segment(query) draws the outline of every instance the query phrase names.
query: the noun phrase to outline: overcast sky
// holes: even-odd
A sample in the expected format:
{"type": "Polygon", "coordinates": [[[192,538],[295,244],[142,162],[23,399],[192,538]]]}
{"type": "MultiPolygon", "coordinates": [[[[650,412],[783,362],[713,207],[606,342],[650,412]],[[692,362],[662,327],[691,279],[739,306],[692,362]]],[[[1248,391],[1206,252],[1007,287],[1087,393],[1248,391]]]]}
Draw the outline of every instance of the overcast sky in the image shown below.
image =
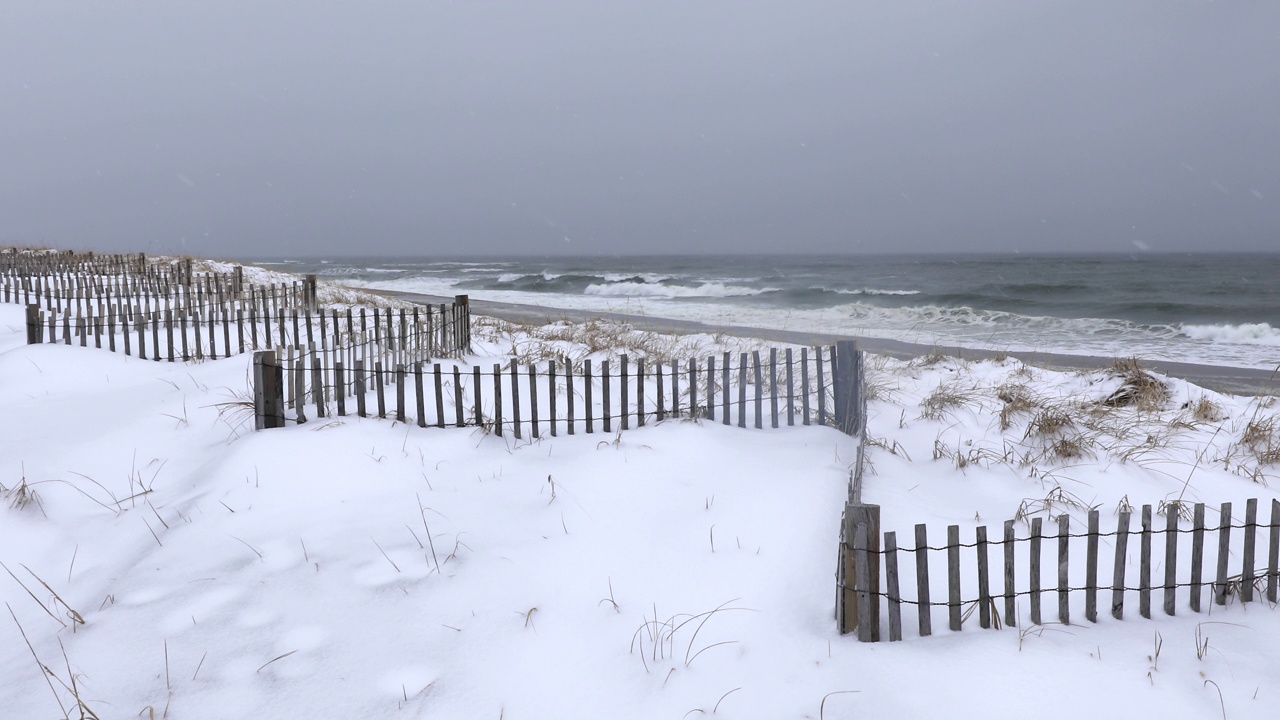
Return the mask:
{"type": "Polygon", "coordinates": [[[0,5],[0,242],[223,256],[374,254],[761,252],[1280,250],[1280,2],[1084,2],[546,2],[84,2],[1,0],[0,5]]]}

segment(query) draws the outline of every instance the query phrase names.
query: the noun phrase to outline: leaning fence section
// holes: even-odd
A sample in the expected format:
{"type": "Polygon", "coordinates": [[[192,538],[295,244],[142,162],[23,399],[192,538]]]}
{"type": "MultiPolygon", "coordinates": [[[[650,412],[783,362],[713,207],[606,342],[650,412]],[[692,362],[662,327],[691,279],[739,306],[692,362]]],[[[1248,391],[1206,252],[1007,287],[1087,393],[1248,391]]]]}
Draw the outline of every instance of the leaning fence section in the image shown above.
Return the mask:
{"type": "Polygon", "coordinates": [[[1130,509],[1116,513],[1113,530],[1105,526],[1098,510],[1088,512],[1082,527],[1073,527],[1069,514],[1021,523],[1007,520],[994,536],[986,525],[975,528],[971,537],[962,537],[959,525],[947,526],[944,538],[932,540],[926,524],[915,525],[914,537],[900,547],[896,532],[880,532],[879,507],[870,505],[845,515],[840,559],[847,572],[838,575],[840,631],[855,632],[861,641],[878,642],[886,628],[889,641],[903,640],[904,627],[914,626],[919,637],[932,635],[936,618],[951,631],[960,631],[975,615],[979,629],[1017,628],[1052,623],[1097,623],[1101,614],[1120,620],[1131,615],[1136,597],[1138,615],[1150,619],[1153,613],[1204,612],[1231,602],[1250,603],[1265,598],[1272,607],[1277,603],[1280,580],[1280,500],[1270,500],[1269,521],[1259,521],[1259,500],[1247,500],[1242,521],[1230,502],[1219,505],[1216,523],[1207,524],[1206,515],[1214,512],[1203,504],[1163,503],[1154,514],[1151,505],[1143,505],[1136,519],[1130,509]]]}
{"type": "Polygon", "coordinates": [[[812,424],[833,426],[855,435],[866,414],[861,379],[862,355],[851,342],[828,347],[776,349],[665,362],[622,356],[616,360],[555,361],[521,366],[515,361],[484,367],[453,362],[396,361],[291,350],[259,352],[254,356],[255,413],[260,430],[347,415],[384,418],[425,427],[478,427],[517,439],[599,432],[612,433],[670,419],[693,419],[759,429],[812,424]]]}

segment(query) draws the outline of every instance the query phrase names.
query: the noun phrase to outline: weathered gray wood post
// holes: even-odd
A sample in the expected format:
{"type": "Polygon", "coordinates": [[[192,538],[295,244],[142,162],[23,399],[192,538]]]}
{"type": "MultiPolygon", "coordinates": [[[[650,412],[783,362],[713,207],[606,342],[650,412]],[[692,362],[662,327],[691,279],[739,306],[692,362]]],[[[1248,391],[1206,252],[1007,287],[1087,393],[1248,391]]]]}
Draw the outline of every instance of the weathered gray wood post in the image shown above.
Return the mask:
{"type": "Polygon", "coordinates": [[[859,523],[854,530],[855,586],[857,624],[857,634],[859,642],[874,642],[878,640],[878,624],[871,623],[872,607],[878,607],[878,597],[870,592],[869,554],[868,525],[859,523]]]}
{"type": "Polygon", "coordinates": [[[317,276],[314,274],[307,274],[305,280],[303,291],[304,310],[317,311],[318,307],[317,276]]]}
{"type": "Polygon", "coordinates": [[[42,332],[43,326],[40,314],[40,306],[37,304],[28,304],[26,308],[26,314],[27,344],[40,344],[42,341],[42,332]]]}
{"type": "Polygon", "coordinates": [[[976,529],[976,546],[977,552],[979,624],[981,628],[986,629],[991,628],[991,609],[992,605],[989,578],[989,565],[987,531],[987,526],[981,526],[976,529]]]}
{"type": "Polygon", "coordinates": [[[1280,542],[1280,500],[1273,499],[1271,503],[1271,511],[1269,528],[1268,555],[1268,565],[1266,585],[1266,598],[1273,604],[1277,602],[1277,586],[1280,579],[1280,542]]]}
{"type": "Polygon", "coordinates": [[[949,626],[952,631],[960,631],[962,627],[960,563],[959,525],[949,525],[947,531],[947,538],[948,602],[948,610],[949,626]]]}
{"type": "Polygon", "coordinates": [[[1152,509],[1149,504],[1142,506],[1140,543],[1139,610],[1141,616],[1150,620],[1151,579],[1152,565],[1151,561],[1152,539],[1152,509]]]}
{"type": "Polygon", "coordinates": [[[1016,563],[1015,542],[1015,521],[1009,520],[1004,522],[1003,533],[1004,591],[1004,607],[1005,611],[1004,624],[1009,627],[1017,627],[1017,608],[1015,582],[1016,563]]]}
{"type": "Polygon", "coordinates": [[[886,593],[889,601],[888,610],[889,638],[891,642],[902,640],[901,599],[899,580],[896,533],[891,531],[884,533],[884,537],[886,580],[886,593]]]}
{"type": "Polygon", "coordinates": [[[457,335],[459,338],[459,347],[455,350],[455,354],[461,354],[464,348],[467,353],[471,352],[470,320],[469,301],[469,295],[456,295],[454,303],[460,323],[457,327],[457,335]]]}
{"type": "Polygon", "coordinates": [[[1257,498],[1247,500],[1246,505],[1245,533],[1244,537],[1243,560],[1240,585],[1240,602],[1253,602],[1253,596],[1255,576],[1257,498]]]}
{"type": "Polygon", "coordinates": [[[843,534],[841,571],[843,582],[841,590],[841,605],[837,612],[841,634],[857,631],[860,642],[876,642],[880,641],[879,620],[880,577],[879,558],[881,548],[880,509],[878,505],[848,503],[845,507],[843,534]],[[861,548],[855,548],[859,526],[864,526],[865,545],[861,548]]]}
{"type": "Polygon", "coordinates": [[[1232,503],[1221,503],[1219,530],[1219,538],[1217,568],[1216,580],[1213,589],[1214,604],[1225,606],[1229,587],[1228,566],[1230,552],[1231,520],[1232,503]]]}
{"type": "Polygon", "coordinates": [[[1180,508],[1171,506],[1166,508],[1165,553],[1165,579],[1163,605],[1166,615],[1174,615],[1176,605],[1178,528],[1178,512],[1180,508]]]}
{"type": "Polygon", "coordinates": [[[1086,619],[1090,622],[1097,622],[1098,565],[1100,518],[1099,511],[1091,510],[1088,515],[1087,525],[1088,529],[1086,563],[1086,602],[1085,611],[1086,619]]]}
{"type": "Polygon", "coordinates": [[[854,436],[860,432],[861,423],[860,412],[863,389],[858,382],[861,375],[862,354],[854,341],[838,341],[836,345],[835,367],[834,372],[835,412],[836,427],[847,435],[854,436]]]}
{"type": "Polygon", "coordinates": [[[1064,513],[1058,517],[1058,585],[1059,621],[1064,625],[1070,625],[1069,598],[1069,538],[1070,516],[1064,513]]]}
{"type": "Polygon", "coordinates": [[[1193,612],[1201,612],[1201,603],[1203,570],[1204,528],[1205,507],[1203,503],[1196,503],[1193,509],[1193,525],[1192,558],[1190,596],[1190,607],[1193,612]]]}
{"type": "Polygon", "coordinates": [[[284,408],[282,370],[278,364],[275,351],[259,351],[254,354],[253,372],[255,429],[260,430],[280,427],[284,427],[284,408]]]}
{"type": "Polygon", "coordinates": [[[1041,590],[1042,536],[1042,518],[1034,517],[1031,522],[1029,541],[1029,582],[1030,604],[1030,622],[1034,625],[1042,625],[1041,590]]]}
{"type": "Polygon", "coordinates": [[[927,529],[925,524],[916,524],[915,529],[915,552],[917,572],[917,579],[918,621],[919,633],[922,637],[931,635],[931,615],[930,586],[928,570],[928,552],[927,529]]]}

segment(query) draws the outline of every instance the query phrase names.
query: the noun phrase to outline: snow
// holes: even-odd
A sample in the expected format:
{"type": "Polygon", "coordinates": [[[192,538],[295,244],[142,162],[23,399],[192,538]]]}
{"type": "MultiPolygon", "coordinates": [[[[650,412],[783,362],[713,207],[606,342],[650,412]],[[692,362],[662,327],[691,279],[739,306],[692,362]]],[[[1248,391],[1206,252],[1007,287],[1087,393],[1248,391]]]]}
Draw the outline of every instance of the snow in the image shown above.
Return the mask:
{"type": "MultiPolygon", "coordinates": [[[[918,638],[909,607],[905,642],[865,644],[837,633],[832,615],[838,524],[857,442],[829,428],[800,427],[758,431],[676,420],[624,432],[518,441],[473,430],[439,430],[353,417],[255,433],[246,409],[249,357],[171,366],[80,347],[23,344],[21,306],[0,306],[0,423],[5,450],[0,456],[0,559],[16,578],[0,574],[0,596],[15,617],[0,619],[0,718],[80,716],[65,682],[101,717],[240,718],[244,717],[741,718],[956,717],[1270,717],[1280,693],[1280,660],[1267,641],[1280,635],[1280,616],[1264,602],[1175,615],[1116,620],[983,632],[972,618],[955,634],[935,611],[935,636],[918,638]],[[50,673],[54,696],[19,632],[19,624],[50,673]],[[16,503],[23,481],[39,501],[16,503]]],[[[1222,396],[1170,379],[1172,395],[1159,412],[1121,409],[1081,431],[1082,457],[1059,459],[1027,431],[1029,412],[1001,430],[995,387],[1021,383],[1044,405],[1106,399],[1120,383],[1105,372],[1079,374],[1026,368],[1015,361],[972,363],[937,358],[909,363],[871,357],[870,450],[863,500],[881,505],[884,528],[908,539],[913,525],[994,526],[1057,489],[1113,522],[1118,503],[1153,504],[1179,496],[1211,504],[1275,498],[1276,465],[1257,464],[1241,443],[1248,423],[1277,412],[1263,400],[1222,396]],[[922,404],[941,387],[964,399],[925,418],[922,404]],[[1193,418],[1187,408],[1203,398],[1221,413],[1213,421],[1193,418]]],[[[529,336],[495,332],[480,348],[487,367],[529,336]]],[[[672,347],[715,345],[706,337],[669,341],[672,347]]],[[[1050,509],[1082,521],[1084,509],[1067,504],[1050,509]]]]}

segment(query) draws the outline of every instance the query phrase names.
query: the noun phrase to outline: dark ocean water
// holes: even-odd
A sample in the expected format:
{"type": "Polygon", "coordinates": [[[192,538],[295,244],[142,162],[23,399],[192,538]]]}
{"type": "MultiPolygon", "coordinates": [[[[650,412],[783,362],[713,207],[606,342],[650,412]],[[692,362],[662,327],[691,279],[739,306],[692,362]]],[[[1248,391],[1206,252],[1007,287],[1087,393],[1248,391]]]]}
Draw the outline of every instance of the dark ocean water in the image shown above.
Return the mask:
{"type": "Polygon", "coordinates": [[[1137,356],[1226,365],[1273,368],[1280,363],[1280,255],[1140,255],[1092,256],[689,256],[494,258],[280,258],[267,264],[294,272],[313,272],[352,284],[440,295],[468,294],[477,298],[555,307],[608,310],[726,324],[831,331],[919,342],[1113,356],[1137,356]]]}

